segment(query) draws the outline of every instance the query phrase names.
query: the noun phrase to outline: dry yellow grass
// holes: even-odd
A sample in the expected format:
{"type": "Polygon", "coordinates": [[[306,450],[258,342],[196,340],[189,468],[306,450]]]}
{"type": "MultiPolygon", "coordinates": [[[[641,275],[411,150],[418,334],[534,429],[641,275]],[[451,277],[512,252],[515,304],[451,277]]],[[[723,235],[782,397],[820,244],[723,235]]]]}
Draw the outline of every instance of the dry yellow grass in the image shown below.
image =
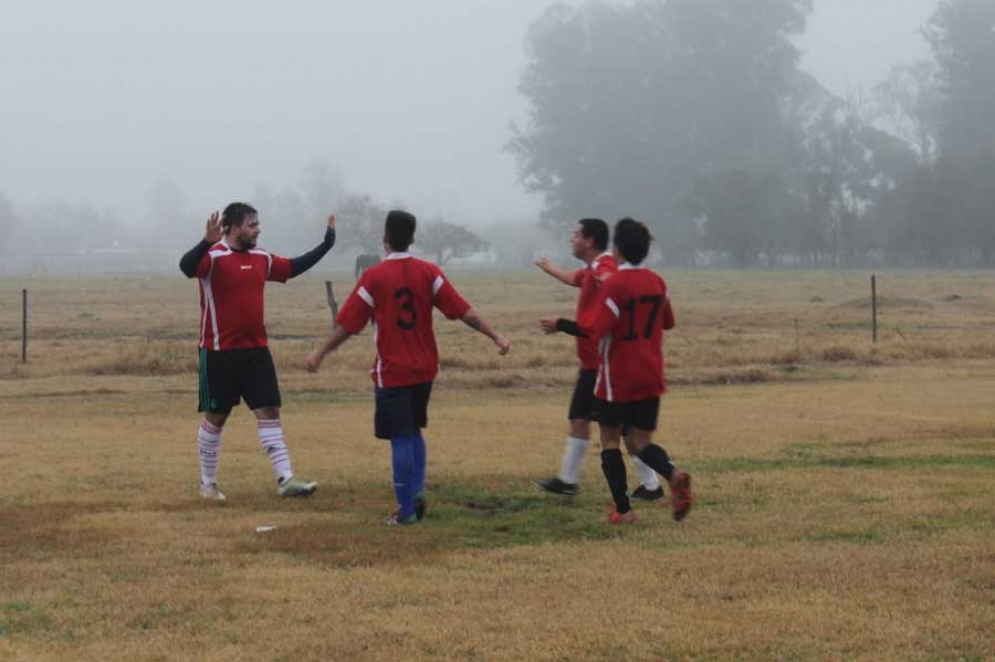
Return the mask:
{"type": "MultiPolygon", "coordinates": [[[[196,496],[196,286],[179,278],[140,277],[32,280],[30,362],[19,364],[19,305],[0,306],[0,449],[6,479],[0,487],[0,660],[122,660],[995,660],[995,399],[995,275],[901,272],[882,275],[881,343],[870,344],[867,274],[765,274],[675,273],[669,278],[680,327],[666,342],[674,387],[662,406],[660,438],[677,461],[694,472],[698,505],[684,525],[673,524],[664,505],[638,506],[640,523],[618,531],[600,522],[608,496],[593,450],[576,504],[564,504],[534,492],[528,482],[555,469],[565,431],[565,410],[575,367],[569,338],[538,336],[535,320],[544,313],[571,313],[573,292],[537,275],[453,275],[453,279],[496,326],[508,331],[516,347],[506,361],[462,325],[439,322],[444,369],[433,397],[429,437],[432,518],[403,532],[376,526],[390,507],[389,452],[370,436],[369,336],[353,340],[312,377],[302,370],[303,355],[328,325],[320,276],[269,289],[269,327],[284,394],[286,428],[296,470],[323,483],[313,499],[299,503],[278,500],[249,415],[240,408],[226,429],[220,476],[230,503],[214,508],[196,496]],[[280,527],[257,535],[261,523],[280,527]]],[[[0,281],[1,300],[19,303],[20,282],[0,281]]]]}

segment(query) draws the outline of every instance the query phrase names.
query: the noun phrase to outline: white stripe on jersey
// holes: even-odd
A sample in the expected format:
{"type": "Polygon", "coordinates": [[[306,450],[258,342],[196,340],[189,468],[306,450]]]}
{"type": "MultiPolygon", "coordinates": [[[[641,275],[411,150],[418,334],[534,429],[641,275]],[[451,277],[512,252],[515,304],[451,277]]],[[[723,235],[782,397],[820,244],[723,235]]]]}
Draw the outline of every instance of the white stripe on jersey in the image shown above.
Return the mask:
{"type": "Polygon", "coordinates": [[[212,344],[215,351],[220,350],[220,337],[217,316],[216,305],[213,296],[213,291],[211,285],[211,276],[209,273],[202,281],[206,305],[204,325],[205,332],[207,319],[209,317],[211,321],[211,326],[213,339],[212,344]]]}
{"type": "Polygon", "coordinates": [[[606,297],[606,304],[610,309],[617,319],[620,317],[620,312],[618,306],[610,297],[606,297]]]}
{"type": "MultiPolygon", "coordinates": [[[[376,383],[378,387],[383,388],[383,384],[381,370],[382,361],[378,351],[377,351],[375,363],[375,367],[376,383]]],[[[375,349],[377,346],[377,338],[378,328],[375,321],[372,322],[373,338],[373,342],[375,349]]]]}
{"type": "Polygon", "coordinates": [[[207,345],[207,320],[211,319],[211,325],[213,340],[211,344],[215,350],[220,350],[220,337],[217,318],[217,310],[213,295],[213,290],[211,286],[211,278],[213,271],[213,264],[215,260],[234,253],[223,239],[221,243],[223,250],[213,250],[209,252],[211,263],[207,276],[201,279],[206,304],[206,308],[202,325],[202,341],[207,345]]]}
{"type": "Polygon", "coordinates": [[[602,362],[601,371],[599,371],[599,382],[603,374],[606,388],[606,401],[613,402],[613,392],[610,373],[609,352],[614,334],[610,333],[603,337],[601,342],[602,362]]]}
{"type": "Polygon", "coordinates": [[[272,255],[268,252],[264,250],[260,249],[250,249],[248,252],[252,254],[264,255],[267,259],[267,278],[271,275],[272,260],[272,255]]]}
{"type": "Polygon", "coordinates": [[[432,287],[432,292],[434,298],[443,285],[444,281],[443,277],[439,274],[433,282],[432,287]]]}
{"type": "Polygon", "coordinates": [[[374,300],[372,296],[366,289],[364,286],[360,286],[357,291],[357,295],[365,301],[369,307],[374,308],[374,300]]]}

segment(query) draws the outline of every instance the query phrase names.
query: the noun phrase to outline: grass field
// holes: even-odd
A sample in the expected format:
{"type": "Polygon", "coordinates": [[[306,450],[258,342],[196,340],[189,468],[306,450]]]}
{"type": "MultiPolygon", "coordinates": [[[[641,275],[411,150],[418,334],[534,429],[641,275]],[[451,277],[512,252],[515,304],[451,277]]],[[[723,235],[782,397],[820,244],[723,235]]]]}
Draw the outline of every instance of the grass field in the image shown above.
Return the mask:
{"type": "MultiPolygon", "coordinates": [[[[207,504],[198,497],[196,336],[198,315],[196,286],[177,275],[0,280],[0,459],[0,660],[511,660],[544,661],[765,660],[995,660],[995,274],[982,272],[890,272],[879,275],[880,342],[870,343],[869,273],[673,273],[668,275],[679,326],[666,340],[671,390],[662,403],[659,439],[695,479],[697,505],[685,523],[675,525],[665,504],[636,505],[641,521],[623,529],[602,523],[608,495],[594,448],[584,470],[582,494],[569,504],[536,492],[529,482],[556,471],[566,430],[565,412],[576,368],[571,339],[538,334],[540,315],[572,313],[575,292],[538,273],[509,275],[454,272],[451,279],[514,347],[503,359],[488,341],[457,323],[438,322],[443,368],[433,394],[428,437],[430,515],[420,526],[396,530],[377,525],[392,509],[389,449],[373,439],[369,332],[328,358],[317,376],[304,372],[303,357],[330,322],[321,274],[268,288],[268,326],[284,397],[284,423],[296,471],[322,484],[310,501],[279,500],[249,412],[238,408],[226,428],[219,477],[229,503],[207,504]],[[31,291],[29,362],[20,363],[20,287],[31,291]]],[[[333,273],[340,302],[352,279],[333,273]]]]}

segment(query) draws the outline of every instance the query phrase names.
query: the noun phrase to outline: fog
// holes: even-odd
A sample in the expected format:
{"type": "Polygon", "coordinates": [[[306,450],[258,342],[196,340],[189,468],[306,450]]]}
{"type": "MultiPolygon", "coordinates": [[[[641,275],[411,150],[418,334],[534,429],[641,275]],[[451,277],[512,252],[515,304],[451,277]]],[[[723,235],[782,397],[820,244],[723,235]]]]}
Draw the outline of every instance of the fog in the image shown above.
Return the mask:
{"type": "MultiPolygon", "coordinates": [[[[156,4],[101,0],[78,3],[41,0],[30,3],[1,1],[0,46],[0,190],[22,220],[52,199],[87,206],[133,225],[148,222],[151,192],[165,182],[183,197],[182,212],[190,215],[190,238],[195,241],[203,216],[233,199],[250,199],[262,184],[276,191],[297,182],[308,165],[327,164],[345,191],[368,196],[380,206],[401,205],[419,214],[479,228],[501,221],[538,219],[550,206],[540,191],[529,192],[521,181],[522,163],[506,146],[512,138],[511,125],[527,128],[531,101],[517,89],[530,59],[525,38],[548,4],[539,0],[423,0],[414,4],[386,0],[267,3],[180,1],[156,4]]],[[[846,99],[868,93],[896,65],[926,58],[929,49],[919,33],[937,7],[937,0],[817,0],[804,33],[791,37],[801,52],[799,65],[833,94],[846,99]]]]}
{"type": "Polygon", "coordinates": [[[513,163],[501,150],[508,124],[524,106],[514,89],[524,58],[522,39],[528,24],[542,9],[532,2],[500,3],[475,0],[268,3],[216,2],[132,3],[99,1],[19,3],[6,8],[0,43],[4,67],[0,130],[4,190],[13,197],[80,196],[134,212],[144,208],[147,190],[156,178],[167,175],[197,198],[215,203],[246,197],[255,183],[296,176],[304,164],[320,159],[336,166],[350,186],[389,200],[403,200],[414,208],[487,207],[499,212],[534,208],[517,187],[513,163]]]}

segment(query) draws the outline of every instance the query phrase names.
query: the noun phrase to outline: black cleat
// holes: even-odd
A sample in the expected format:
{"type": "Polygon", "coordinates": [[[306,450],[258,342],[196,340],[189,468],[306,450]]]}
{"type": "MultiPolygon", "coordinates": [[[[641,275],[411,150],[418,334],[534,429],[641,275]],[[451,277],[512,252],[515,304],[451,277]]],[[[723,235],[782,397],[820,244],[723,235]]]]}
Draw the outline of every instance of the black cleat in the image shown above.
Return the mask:
{"type": "Polygon", "coordinates": [[[552,477],[548,479],[536,481],[532,484],[542,490],[554,494],[570,497],[576,496],[579,490],[579,485],[566,483],[557,477],[552,477]]]}
{"type": "Polygon", "coordinates": [[[660,486],[654,490],[647,489],[644,485],[640,485],[631,493],[630,498],[645,501],[655,501],[663,498],[664,494],[662,486],[660,486]]]}
{"type": "Polygon", "coordinates": [[[414,510],[417,520],[418,521],[422,521],[426,513],[427,507],[427,502],[424,496],[418,496],[413,499],[414,510]]]}

